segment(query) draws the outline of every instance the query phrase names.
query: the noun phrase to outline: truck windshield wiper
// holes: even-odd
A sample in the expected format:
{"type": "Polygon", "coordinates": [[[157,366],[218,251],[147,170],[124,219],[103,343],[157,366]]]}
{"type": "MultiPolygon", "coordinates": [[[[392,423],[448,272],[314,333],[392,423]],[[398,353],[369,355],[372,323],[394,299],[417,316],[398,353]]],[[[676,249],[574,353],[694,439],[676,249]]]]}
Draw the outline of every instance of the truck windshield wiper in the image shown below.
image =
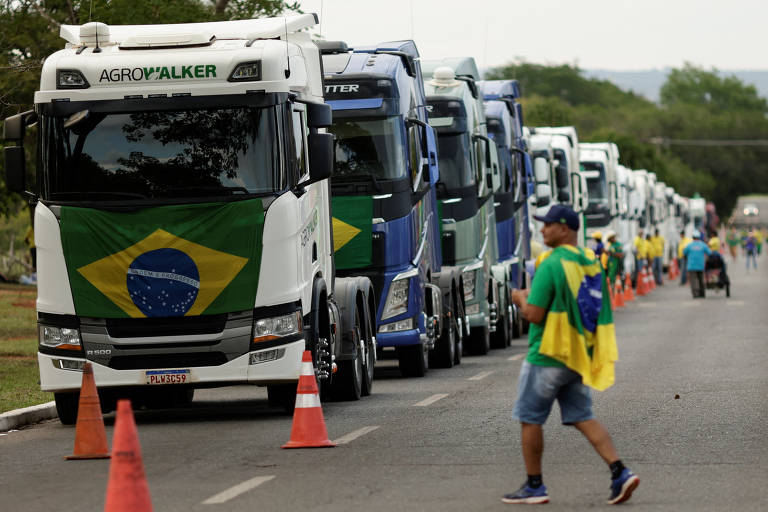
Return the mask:
{"type": "Polygon", "coordinates": [[[77,191],[71,192],[53,192],[52,195],[57,196],[83,198],[91,198],[94,196],[109,196],[140,199],[149,199],[146,195],[138,193],[106,191],[77,191]]]}
{"type": "Polygon", "coordinates": [[[346,181],[350,182],[365,181],[371,181],[373,184],[376,191],[379,192],[381,191],[381,186],[379,180],[372,174],[367,173],[363,174],[357,174],[337,175],[332,178],[342,182],[346,181]]]}
{"type": "Polygon", "coordinates": [[[220,187],[212,186],[192,186],[190,187],[176,187],[167,191],[171,193],[183,192],[187,193],[192,192],[216,192],[220,195],[252,194],[249,190],[241,186],[218,186],[220,187]]]}

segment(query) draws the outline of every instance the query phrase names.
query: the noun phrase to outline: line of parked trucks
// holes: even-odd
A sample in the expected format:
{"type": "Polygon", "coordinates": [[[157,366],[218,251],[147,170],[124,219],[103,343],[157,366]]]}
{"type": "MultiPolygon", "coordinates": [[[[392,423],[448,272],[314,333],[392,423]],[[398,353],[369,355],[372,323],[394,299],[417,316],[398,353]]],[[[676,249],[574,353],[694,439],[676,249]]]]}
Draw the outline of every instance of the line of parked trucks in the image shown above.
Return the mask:
{"type": "Polygon", "coordinates": [[[114,408],[117,397],[130,396],[136,405],[166,406],[188,402],[197,388],[242,384],[267,386],[270,404],[292,408],[304,349],[312,351],[321,398],[357,399],[372,392],[376,360],[393,355],[403,376],[422,377],[430,367],[448,368],[461,362],[462,354],[483,355],[522,335],[528,327],[510,297],[512,289],[530,287],[532,261],[544,248],[536,215],[556,204],[569,204],[581,217],[580,245],[586,245],[594,230],[614,230],[622,242],[630,244],[639,229],[659,229],[668,241],[667,260],[682,229],[692,230],[705,205],[679,196],[651,172],[622,166],[614,143],[580,143],[574,127],[529,127],[524,124],[520,87],[515,80],[483,81],[473,58],[421,59],[414,41],[395,41],[351,48],[342,42],[313,42],[305,30],[318,23],[314,14],[281,18],[157,26],[61,26],[66,47],[45,60],[34,109],[5,119],[6,187],[28,195],[33,204],[38,280],[39,367],[42,390],[53,392],[62,423],[75,422],[83,363],[91,360],[105,413],[114,408]],[[26,187],[24,142],[26,127],[37,124],[37,159],[35,187],[26,187]]]}

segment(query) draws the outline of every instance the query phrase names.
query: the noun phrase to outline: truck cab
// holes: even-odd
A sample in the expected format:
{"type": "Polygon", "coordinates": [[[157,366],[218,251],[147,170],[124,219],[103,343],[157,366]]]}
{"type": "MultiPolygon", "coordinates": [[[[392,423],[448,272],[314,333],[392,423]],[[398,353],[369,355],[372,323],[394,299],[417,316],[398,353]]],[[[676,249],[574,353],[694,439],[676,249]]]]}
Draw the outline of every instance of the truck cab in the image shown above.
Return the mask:
{"type": "Polygon", "coordinates": [[[91,362],[105,411],[114,406],[116,398],[128,396],[137,404],[189,401],[195,388],[240,384],[268,385],[270,402],[292,408],[304,350],[310,350],[323,397],[334,389],[341,397],[354,399],[371,392],[374,334],[369,322],[375,299],[367,278],[335,279],[330,210],[331,135],[321,132],[331,121],[330,107],[324,104],[319,51],[305,30],[318,22],[315,15],[192,24],[113,26],[97,23],[60,27],[67,46],[45,59],[34,110],[5,120],[5,138],[16,143],[5,148],[7,182],[11,190],[24,191],[24,127],[37,120],[39,154],[36,189],[26,193],[36,202],[34,224],[38,258],[38,355],[41,389],[53,392],[62,423],[75,422],[83,364],[91,362]]]}
{"type": "Polygon", "coordinates": [[[488,137],[483,104],[476,83],[479,74],[472,58],[454,60],[422,61],[422,69],[424,73],[430,124],[438,134],[438,154],[440,174],[437,190],[440,209],[443,264],[461,268],[464,297],[471,335],[466,349],[477,354],[486,354],[490,348],[490,334],[495,331],[498,318],[498,288],[491,268],[498,260],[496,225],[493,196],[500,184],[497,151],[495,142],[488,137]],[[455,67],[446,66],[446,62],[454,63],[455,67]]]}
{"type": "MultiPolygon", "coordinates": [[[[428,124],[427,109],[418,51],[413,41],[396,41],[350,48],[343,42],[319,42],[323,56],[325,99],[333,110],[333,124],[329,130],[334,136],[335,162],[331,185],[334,228],[336,273],[341,276],[364,275],[370,278],[380,302],[376,317],[378,348],[396,350],[401,373],[405,376],[424,376],[431,351],[434,364],[438,358],[445,367],[458,361],[456,354],[461,352],[461,336],[439,338],[443,328],[456,329],[448,325],[458,314],[458,305],[450,299],[443,308],[443,294],[433,282],[443,273],[437,201],[435,187],[438,181],[437,144],[433,129],[428,124]]],[[[455,276],[444,293],[447,299],[458,295],[459,277],[455,276]]]]}

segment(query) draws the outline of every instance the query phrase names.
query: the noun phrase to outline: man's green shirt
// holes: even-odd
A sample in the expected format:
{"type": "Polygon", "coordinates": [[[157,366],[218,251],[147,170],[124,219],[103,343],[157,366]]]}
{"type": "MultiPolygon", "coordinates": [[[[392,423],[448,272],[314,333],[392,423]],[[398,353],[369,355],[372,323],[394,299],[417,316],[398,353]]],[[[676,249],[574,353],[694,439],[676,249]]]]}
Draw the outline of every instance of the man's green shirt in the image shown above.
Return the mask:
{"type": "MultiPolygon", "coordinates": [[[[559,251],[553,250],[548,257],[541,262],[536,270],[528,299],[529,304],[549,310],[553,301],[555,292],[555,282],[565,278],[561,263],[559,251]]],[[[566,367],[564,364],[550,357],[540,354],[539,351],[546,322],[546,316],[540,324],[530,323],[529,330],[529,350],[526,360],[531,364],[543,366],[566,367]]]]}

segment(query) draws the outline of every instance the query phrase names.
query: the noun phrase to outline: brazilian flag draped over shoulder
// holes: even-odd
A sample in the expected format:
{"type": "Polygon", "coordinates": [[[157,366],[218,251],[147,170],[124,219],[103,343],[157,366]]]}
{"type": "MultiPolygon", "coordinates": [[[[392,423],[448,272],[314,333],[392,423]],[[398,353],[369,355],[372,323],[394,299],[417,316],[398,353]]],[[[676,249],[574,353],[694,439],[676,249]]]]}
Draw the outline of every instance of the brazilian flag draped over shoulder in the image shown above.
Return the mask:
{"type": "Polygon", "coordinates": [[[261,261],[264,214],[262,199],[235,202],[164,206],[121,212],[62,206],[61,217],[62,244],[77,315],[99,318],[192,316],[247,310],[254,307],[261,261]]]}
{"type": "Polygon", "coordinates": [[[584,384],[598,390],[608,389],[614,382],[614,364],[618,359],[618,354],[609,293],[606,286],[606,279],[599,261],[594,256],[572,246],[560,246],[551,253],[558,255],[565,279],[554,279],[555,295],[547,316],[539,352],[564,363],[567,367],[580,374],[584,384]]]}
{"type": "Polygon", "coordinates": [[[332,201],[332,211],[333,217],[332,221],[334,248],[334,260],[337,269],[350,269],[366,267],[372,265],[372,231],[373,199],[369,196],[333,196],[332,201]]]}

